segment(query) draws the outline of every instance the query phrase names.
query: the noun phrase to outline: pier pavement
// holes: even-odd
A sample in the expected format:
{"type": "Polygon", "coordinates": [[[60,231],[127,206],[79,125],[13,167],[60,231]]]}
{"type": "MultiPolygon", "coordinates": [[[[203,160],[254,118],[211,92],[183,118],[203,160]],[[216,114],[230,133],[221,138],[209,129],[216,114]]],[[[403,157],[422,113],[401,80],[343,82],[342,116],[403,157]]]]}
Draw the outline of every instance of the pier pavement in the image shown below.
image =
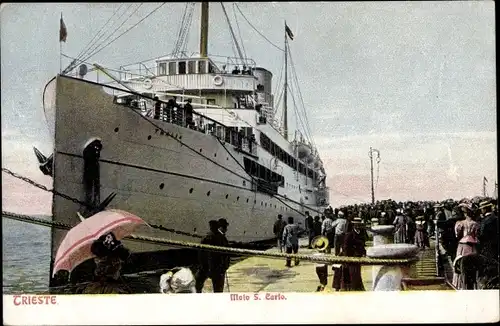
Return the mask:
{"type": "MultiPolygon", "coordinates": [[[[227,272],[227,277],[224,292],[314,292],[319,284],[315,269],[316,263],[309,261],[300,261],[296,267],[292,259],[292,267],[285,267],[285,259],[275,259],[264,257],[253,256],[244,259],[230,266],[227,272]]],[[[416,278],[421,279],[432,279],[436,276],[435,253],[435,243],[431,240],[431,248],[421,251],[418,255],[420,260],[416,264],[416,278]]],[[[366,291],[371,291],[372,287],[372,266],[362,265],[362,278],[366,291]]],[[[307,248],[308,239],[302,237],[299,241],[300,246],[299,251],[300,254],[312,254],[317,251],[307,248]]],[[[333,272],[330,264],[328,269],[329,273],[328,278],[328,285],[326,291],[332,292],[333,272]]],[[[445,287],[431,288],[428,286],[412,286],[412,290],[446,289],[445,287]]],[[[212,287],[211,280],[207,279],[204,286],[203,292],[212,292],[212,287]]],[[[267,252],[277,252],[280,250],[276,247],[267,250],[267,252]]],[[[372,241],[367,241],[366,248],[372,246],[372,241]]]]}

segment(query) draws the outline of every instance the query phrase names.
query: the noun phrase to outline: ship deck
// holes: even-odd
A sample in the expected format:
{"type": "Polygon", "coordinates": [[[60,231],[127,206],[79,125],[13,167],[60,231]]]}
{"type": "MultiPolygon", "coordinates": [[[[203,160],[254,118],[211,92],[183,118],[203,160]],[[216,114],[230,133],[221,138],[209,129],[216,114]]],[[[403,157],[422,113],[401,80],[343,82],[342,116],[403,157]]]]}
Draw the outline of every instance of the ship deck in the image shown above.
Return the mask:
{"type": "MultiPolygon", "coordinates": [[[[224,292],[315,292],[319,284],[315,269],[316,262],[302,261],[295,267],[292,260],[292,267],[285,267],[285,260],[254,256],[242,259],[229,267],[224,292]]],[[[436,277],[435,252],[435,242],[431,240],[431,248],[419,252],[419,260],[416,264],[416,277],[403,283],[403,290],[451,290],[442,278],[436,277]]],[[[364,265],[362,269],[362,278],[366,291],[372,291],[372,267],[364,265]]],[[[299,242],[299,253],[306,254],[313,254],[315,250],[307,248],[307,239],[301,238],[299,242]]],[[[326,291],[332,291],[333,271],[329,266],[328,285],[326,291]]],[[[204,285],[203,292],[212,292],[212,285],[209,278],[204,285]]],[[[274,247],[266,251],[273,252],[278,252],[278,248],[274,247]]],[[[368,241],[366,247],[372,246],[372,242],[368,241]]]]}

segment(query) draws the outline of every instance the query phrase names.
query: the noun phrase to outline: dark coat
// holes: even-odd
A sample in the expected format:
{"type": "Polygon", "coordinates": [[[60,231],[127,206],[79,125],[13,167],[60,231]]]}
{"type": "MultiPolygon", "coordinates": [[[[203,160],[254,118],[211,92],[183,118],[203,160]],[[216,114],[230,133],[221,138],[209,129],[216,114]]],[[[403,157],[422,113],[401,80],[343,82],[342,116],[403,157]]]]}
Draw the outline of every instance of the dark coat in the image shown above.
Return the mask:
{"type": "Polygon", "coordinates": [[[313,231],[315,236],[317,236],[321,235],[321,231],[322,223],[321,221],[314,221],[313,224],[313,231]]]}
{"type": "Polygon", "coordinates": [[[278,237],[280,240],[283,234],[284,227],[286,226],[286,222],[282,220],[276,220],[273,227],[273,232],[277,238],[278,237]]]}
{"type": "MultiPolygon", "coordinates": [[[[219,252],[211,251],[206,251],[204,250],[200,252],[199,258],[200,262],[200,267],[205,270],[209,276],[215,275],[219,275],[224,274],[229,267],[230,258],[228,254],[219,252]]],[[[201,244],[205,244],[217,246],[229,247],[228,241],[224,234],[217,232],[210,232],[202,239],[201,244]]]]}
{"type": "Polygon", "coordinates": [[[498,259],[498,218],[494,214],[490,214],[481,220],[480,226],[479,239],[479,243],[481,254],[490,258],[498,259]]]}
{"type": "MultiPolygon", "coordinates": [[[[348,291],[365,291],[364,285],[362,281],[361,272],[361,265],[357,264],[342,264],[342,275],[341,290],[348,291]]],[[[365,244],[367,237],[366,231],[362,230],[358,234],[353,230],[346,234],[343,247],[342,255],[354,257],[361,257],[366,255],[365,244]]]]}
{"type": "Polygon", "coordinates": [[[353,230],[345,234],[346,235],[343,246],[343,250],[344,256],[357,257],[362,257],[366,255],[365,242],[366,244],[366,235],[364,230],[361,230],[359,234],[353,230]]]}

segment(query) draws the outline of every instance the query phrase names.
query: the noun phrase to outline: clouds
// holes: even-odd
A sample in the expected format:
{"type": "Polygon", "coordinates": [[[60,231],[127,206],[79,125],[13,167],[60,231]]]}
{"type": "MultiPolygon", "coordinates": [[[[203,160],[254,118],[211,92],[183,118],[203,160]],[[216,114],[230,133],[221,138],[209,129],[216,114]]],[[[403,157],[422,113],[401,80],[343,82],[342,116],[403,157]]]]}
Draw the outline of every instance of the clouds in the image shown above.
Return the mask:
{"type": "MultiPolygon", "coordinates": [[[[279,47],[283,47],[284,20],[292,28],[295,37],[290,46],[311,129],[322,154],[332,187],[345,195],[332,193],[333,198],[370,199],[368,148],[372,146],[381,150],[380,178],[377,193],[381,196],[439,196],[438,191],[447,196],[454,194],[461,198],[470,193],[476,194],[477,185],[483,174],[492,180],[496,174],[496,74],[494,16],[494,2],[344,2],[318,3],[297,2],[293,3],[239,3],[239,7],[254,26],[279,47]]],[[[58,27],[61,10],[68,30],[68,40],[63,45],[63,52],[71,56],[79,54],[120,4],[31,3],[2,5],[0,13],[1,59],[2,87],[2,157],[4,166],[41,177],[31,146],[36,146],[46,154],[50,153],[52,146],[41,107],[43,85],[59,71],[58,27]]],[[[170,3],[90,60],[112,68],[169,53],[173,48],[185,3],[170,3]]],[[[273,83],[278,83],[283,54],[261,38],[237,12],[238,22],[247,55],[274,74],[273,83]]],[[[219,4],[210,3],[209,54],[233,55],[228,27],[219,4]]],[[[199,8],[197,4],[188,41],[189,52],[198,50],[199,8]]],[[[121,33],[158,5],[145,3],[115,35],[121,33]]],[[[291,97],[288,104],[291,129],[296,125],[291,97]]],[[[233,6],[225,5],[235,29],[233,6]]],[[[109,35],[120,23],[115,21],[106,31],[109,35]]],[[[70,63],[63,58],[63,65],[70,63]]]]}

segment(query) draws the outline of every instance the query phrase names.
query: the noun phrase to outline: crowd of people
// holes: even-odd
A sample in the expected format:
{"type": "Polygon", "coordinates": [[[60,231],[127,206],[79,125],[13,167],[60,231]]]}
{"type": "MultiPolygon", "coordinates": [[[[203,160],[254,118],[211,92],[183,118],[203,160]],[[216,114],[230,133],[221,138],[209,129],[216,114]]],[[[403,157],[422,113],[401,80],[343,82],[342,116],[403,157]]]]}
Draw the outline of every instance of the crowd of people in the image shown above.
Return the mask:
{"type": "MultiPolygon", "coordinates": [[[[430,201],[406,202],[398,202],[391,200],[379,201],[373,205],[367,204],[342,206],[334,209],[329,206],[321,215],[311,216],[307,211],[305,221],[309,242],[309,248],[315,247],[324,254],[331,254],[332,248],[335,255],[358,256],[365,256],[365,243],[368,238],[366,230],[372,225],[394,225],[394,243],[402,243],[415,244],[423,250],[430,248],[430,238],[435,238],[438,231],[440,241],[452,259],[454,268],[453,285],[458,289],[477,289],[498,286],[499,263],[498,240],[498,222],[496,199],[476,197],[472,199],[450,200],[439,202],[430,201]],[[325,241],[318,244],[311,243],[319,236],[324,236],[325,241]]],[[[298,253],[298,226],[294,224],[293,218],[289,218],[287,224],[279,214],[273,230],[278,242],[278,247],[288,253],[298,253]]],[[[336,290],[361,290],[363,286],[361,280],[360,271],[357,267],[334,265],[334,280],[331,287],[336,290]]],[[[326,285],[324,264],[319,264],[317,271],[322,290],[326,285]]],[[[290,260],[286,260],[286,266],[290,267],[290,260]]]]}
{"type": "MultiPolygon", "coordinates": [[[[394,242],[414,244],[424,250],[430,247],[429,238],[438,238],[453,262],[453,285],[458,289],[475,289],[498,288],[499,282],[498,221],[496,200],[489,198],[479,198],[471,200],[465,199],[458,201],[449,200],[441,202],[396,202],[391,200],[378,202],[374,205],[367,204],[344,206],[334,209],[330,207],[324,210],[323,214],[312,217],[309,212],[305,212],[305,224],[309,242],[309,248],[316,249],[316,255],[324,255],[333,254],[337,256],[362,257],[366,255],[366,243],[371,225],[394,225],[394,242]]],[[[214,292],[223,292],[226,279],[226,272],[230,264],[230,255],[218,251],[200,250],[196,269],[182,268],[174,269],[163,275],[160,281],[160,293],[201,293],[207,278],[211,279],[214,292]]],[[[110,233],[95,240],[91,248],[96,266],[94,280],[80,293],[130,293],[130,289],[123,281],[121,274],[122,265],[130,258],[130,252],[110,233]]],[[[286,223],[279,214],[273,228],[279,250],[288,253],[298,253],[301,230],[293,217],[288,217],[286,223]]],[[[364,291],[361,273],[361,266],[357,264],[333,264],[334,277],[332,283],[332,289],[336,291],[364,291]]],[[[200,243],[218,246],[230,246],[226,236],[229,224],[226,219],[222,219],[209,221],[209,231],[200,243]]],[[[322,292],[328,285],[328,264],[318,263],[315,268],[320,284],[317,290],[322,292]]],[[[285,266],[292,268],[292,259],[286,258],[285,266]]],[[[299,259],[294,259],[294,266],[299,265],[299,259]]]]}

